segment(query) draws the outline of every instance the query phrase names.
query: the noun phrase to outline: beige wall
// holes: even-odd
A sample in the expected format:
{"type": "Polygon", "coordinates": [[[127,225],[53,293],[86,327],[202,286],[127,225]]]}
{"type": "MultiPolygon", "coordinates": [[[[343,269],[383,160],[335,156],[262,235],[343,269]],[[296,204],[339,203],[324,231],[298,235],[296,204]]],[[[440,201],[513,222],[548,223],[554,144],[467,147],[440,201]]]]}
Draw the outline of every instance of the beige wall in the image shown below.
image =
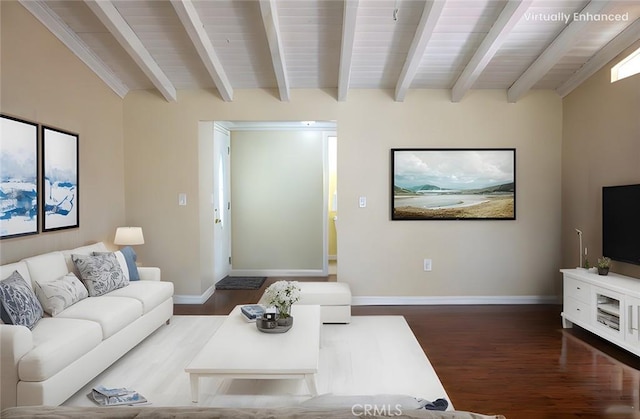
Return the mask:
{"type": "MultiPolygon", "coordinates": [[[[236,91],[234,102],[225,103],[211,90],[179,91],[177,103],[168,103],[156,92],[130,92],[124,101],[116,96],[18,3],[2,1],[2,47],[1,112],[80,133],[80,229],[0,241],[2,263],[54,249],[67,248],[98,240],[112,241],[115,227],[124,223],[144,227],[146,243],[136,249],[143,264],[162,267],[163,279],[175,282],[177,295],[200,296],[211,284],[209,264],[202,253],[202,200],[210,200],[209,186],[199,184],[205,161],[200,161],[199,121],[226,120],[337,120],[338,132],[338,196],[340,215],[338,238],[338,280],[350,282],[355,296],[549,296],[557,293],[557,270],[561,265],[561,168],[562,102],[554,92],[534,91],[515,104],[508,104],[503,91],[471,91],[461,103],[451,104],[448,91],[411,90],[403,103],[394,102],[390,91],[351,90],[347,102],[337,102],[333,93],[320,90],[294,90],[288,103],[281,102],[274,91],[236,91]],[[391,222],[389,218],[390,147],[515,147],[517,151],[517,221],[391,222]],[[433,272],[422,272],[422,258],[433,259],[433,272]],[[188,206],[178,206],[178,193],[187,193],[188,206]],[[367,196],[368,207],[358,209],[358,196],[367,196]]],[[[567,170],[578,164],[580,173],[587,173],[585,160],[567,163],[567,170]]],[[[637,151],[628,140],[627,147],[636,154],[633,167],[637,167],[637,151]]],[[[620,152],[619,158],[633,159],[633,153],[620,152]]]]}
{"type": "Polygon", "coordinates": [[[0,5],[1,13],[1,48],[0,111],[6,114],[79,134],[80,168],[79,196],[80,228],[2,240],[0,244],[0,263],[5,263],[48,251],[70,248],[101,240],[112,242],[116,227],[125,222],[122,100],[116,95],[25,9],[18,2],[2,1],[0,5]]]}
{"type": "Polygon", "coordinates": [[[404,103],[394,102],[389,91],[351,90],[347,102],[337,102],[334,97],[321,90],[293,90],[290,103],[282,103],[272,91],[236,91],[234,102],[224,103],[210,90],[179,91],[178,103],[168,103],[154,92],[131,92],[125,99],[124,111],[127,217],[145,227],[146,244],[139,249],[141,256],[163,269],[163,278],[175,282],[177,295],[201,295],[207,282],[201,279],[199,242],[198,121],[227,120],[336,120],[338,129],[338,196],[340,219],[338,234],[338,280],[350,282],[355,296],[551,296],[557,293],[557,271],[560,267],[560,194],[562,111],[560,98],[554,92],[534,91],[515,104],[508,104],[503,91],[472,91],[458,104],[451,103],[448,91],[411,90],[404,103]],[[466,221],[390,222],[389,211],[390,151],[391,147],[515,147],[517,151],[517,221],[466,221]],[[189,206],[177,206],[177,196],[181,191],[189,195],[189,206]],[[433,272],[422,272],[422,258],[433,258],[433,272]],[[367,196],[368,208],[358,208],[358,196],[367,196]]]}
{"type": "Polygon", "coordinates": [[[376,296],[547,296],[555,294],[554,272],[560,261],[560,185],[561,101],[553,92],[532,92],[515,104],[508,104],[502,91],[473,91],[459,104],[450,103],[448,91],[414,91],[401,103],[392,102],[383,92],[349,92],[349,102],[338,118],[339,227],[338,250],[338,280],[350,282],[355,295],[376,296]],[[389,187],[389,150],[393,147],[516,147],[517,221],[390,221],[389,187]],[[423,272],[422,262],[425,257],[433,260],[433,272],[423,272]],[[367,196],[368,208],[358,209],[357,196],[367,196]]]}
{"type": "MultiPolygon", "coordinates": [[[[563,267],[576,267],[579,263],[578,238],[574,228],[583,230],[583,241],[588,250],[589,259],[592,265],[602,253],[602,226],[601,195],[603,186],[640,183],[640,76],[636,75],[614,83],[610,83],[610,68],[640,46],[639,41],[563,99],[563,128],[562,170],[563,176],[562,190],[563,198],[562,243],[563,267]]],[[[620,262],[613,262],[611,271],[640,278],[640,267],[620,262]]]]}
{"type": "Polygon", "coordinates": [[[269,271],[314,271],[318,273],[323,270],[324,220],[324,156],[323,133],[319,131],[252,131],[235,131],[231,133],[231,152],[232,246],[233,271],[244,271],[248,275],[269,271]]]}

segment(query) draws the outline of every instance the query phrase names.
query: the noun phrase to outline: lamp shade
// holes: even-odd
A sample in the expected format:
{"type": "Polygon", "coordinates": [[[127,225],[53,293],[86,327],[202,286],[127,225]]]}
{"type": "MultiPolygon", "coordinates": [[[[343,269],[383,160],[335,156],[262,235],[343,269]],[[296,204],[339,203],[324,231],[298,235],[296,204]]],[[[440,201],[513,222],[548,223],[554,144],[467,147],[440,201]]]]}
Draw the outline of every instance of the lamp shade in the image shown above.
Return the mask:
{"type": "Polygon", "coordinates": [[[118,227],[115,235],[114,244],[119,245],[137,245],[144,244],[144,239],[142,229],[141,227],[118,227]]]}

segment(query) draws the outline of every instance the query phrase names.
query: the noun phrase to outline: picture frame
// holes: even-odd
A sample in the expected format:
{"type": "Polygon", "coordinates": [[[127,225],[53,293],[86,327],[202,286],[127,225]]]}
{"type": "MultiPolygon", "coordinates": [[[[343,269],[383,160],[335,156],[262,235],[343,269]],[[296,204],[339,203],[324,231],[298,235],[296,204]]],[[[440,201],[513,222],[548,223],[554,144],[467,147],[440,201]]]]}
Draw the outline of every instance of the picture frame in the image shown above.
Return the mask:
{"type": "Polygon", "coordinates": [[[0,239],[14,238],[28,235],[39,234],[39,203],[38,142],[38,124],[11,116],[0,114],[0,239]]]}
{"type": "Polygon", "coordinates": [[[391,220],[516,220],[516,148],[399,148],[391,150],[391,220]]]}
{"type": "Polygon", "coordinates": [[[41,129],[42,133],[42,208],[43,232],[74,228],[79,228],[79,135],[43,125],[41,129]]]}

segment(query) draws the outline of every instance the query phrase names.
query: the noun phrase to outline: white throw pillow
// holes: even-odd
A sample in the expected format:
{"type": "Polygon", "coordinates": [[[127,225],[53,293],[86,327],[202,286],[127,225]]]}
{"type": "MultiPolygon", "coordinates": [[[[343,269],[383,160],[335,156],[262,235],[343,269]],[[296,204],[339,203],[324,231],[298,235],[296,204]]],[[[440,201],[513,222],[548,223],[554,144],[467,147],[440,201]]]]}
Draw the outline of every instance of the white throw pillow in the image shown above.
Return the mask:
{"type": "Polygon", "coordinates": [[[75,275],[73,272],[66,275],[53,281],[43,282],[35,282],[35,287],[36,294],[45,312],[54,317],[67,308],[79,301],[88,297],[88,292],[85,287],[75,275]]]}

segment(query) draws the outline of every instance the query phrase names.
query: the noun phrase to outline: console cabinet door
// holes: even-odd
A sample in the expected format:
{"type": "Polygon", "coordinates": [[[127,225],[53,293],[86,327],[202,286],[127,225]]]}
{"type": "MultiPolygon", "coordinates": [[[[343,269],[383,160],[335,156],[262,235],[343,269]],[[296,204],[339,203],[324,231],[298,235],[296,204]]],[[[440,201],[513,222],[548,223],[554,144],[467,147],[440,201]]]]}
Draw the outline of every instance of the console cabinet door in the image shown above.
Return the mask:
{"type": "Polygon", "coordinates": [[[629,344],[640,347],[640,335],[639,331],[640,325],[640,298],[632,297],[626,297],[626,305],[625,316],[626,314],[625,341],[629,344]]]}
{"type": "Polygon", "coordinates": [[[624,340],[625,336],[625,296],[619,293],[598,287],[592,287],[593,305],[593,311],[592,324],[602,332],[619,341],[624,340]]]}

